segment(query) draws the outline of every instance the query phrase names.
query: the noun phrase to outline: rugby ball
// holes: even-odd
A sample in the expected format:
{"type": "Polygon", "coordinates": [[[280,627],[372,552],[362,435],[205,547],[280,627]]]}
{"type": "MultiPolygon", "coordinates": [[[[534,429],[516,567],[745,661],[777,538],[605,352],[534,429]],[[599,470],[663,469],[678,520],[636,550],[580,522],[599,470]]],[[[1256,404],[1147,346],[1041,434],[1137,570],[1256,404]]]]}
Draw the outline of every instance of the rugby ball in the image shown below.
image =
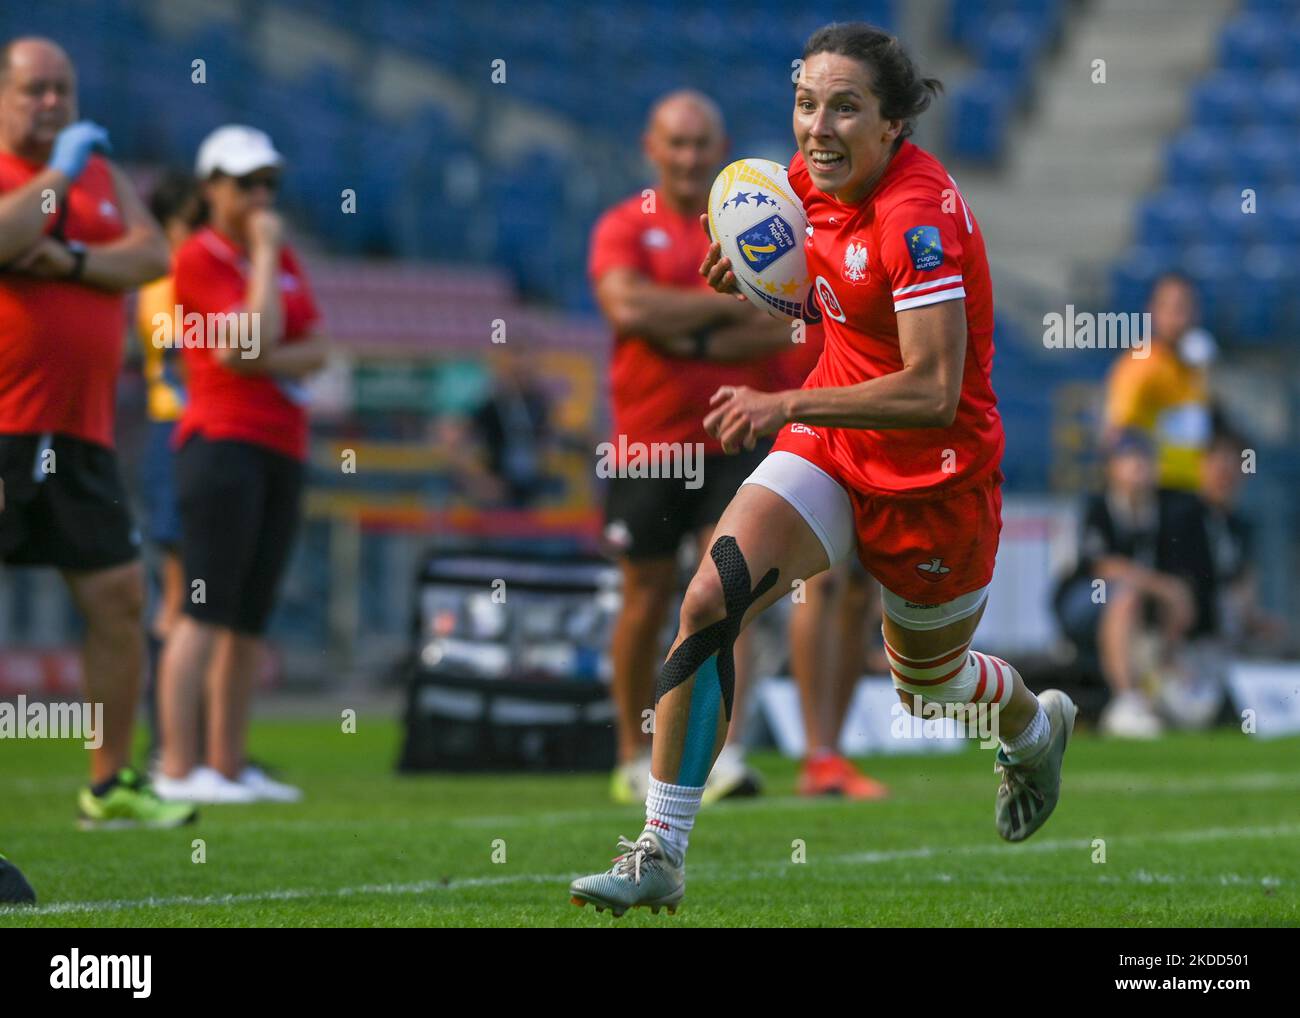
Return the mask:
{"type": "Polygon", "coordinates": [[[730,163],[716,178],[711,189],[708,207],[710,234],[730,261],[740,289],[753,302],[778,318],[816,320],[821,315],[812,297],[813,282],[809,277],[804,252],[807,223],[801,203],[789,185],[785,167],[769,159],[747,158],[730,163]]]}

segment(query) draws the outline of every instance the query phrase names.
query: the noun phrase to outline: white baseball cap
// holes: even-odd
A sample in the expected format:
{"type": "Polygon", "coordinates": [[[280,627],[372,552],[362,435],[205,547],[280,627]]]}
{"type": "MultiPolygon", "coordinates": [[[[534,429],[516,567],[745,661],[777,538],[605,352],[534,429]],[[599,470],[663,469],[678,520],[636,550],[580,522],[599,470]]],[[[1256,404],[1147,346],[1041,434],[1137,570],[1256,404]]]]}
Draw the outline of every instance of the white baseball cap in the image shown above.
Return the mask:
{"type": "Polygon", "coordinates": [[[205,180],[218,171],[230,176],[241,177],[260,169],[282,166],[283,159],[266,133],[258,129],[242,125],[225,125],[211,132],[200,145],[196,160],[196,176],[205,180]]]}

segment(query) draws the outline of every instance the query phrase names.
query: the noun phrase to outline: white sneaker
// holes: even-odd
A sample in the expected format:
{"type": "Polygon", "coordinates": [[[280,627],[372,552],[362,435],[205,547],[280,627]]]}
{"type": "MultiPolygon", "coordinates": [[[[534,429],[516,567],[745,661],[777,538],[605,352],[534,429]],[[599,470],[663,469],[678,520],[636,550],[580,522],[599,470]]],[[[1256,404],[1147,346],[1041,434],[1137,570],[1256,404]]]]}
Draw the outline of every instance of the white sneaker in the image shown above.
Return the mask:
{"type": "Polygon", "coordinates": [[[1163,724],[1146,699],[1140,693],[1128,692],[1115,697],[1102,712],[1100,727],[1105,734],[1120,738],[1153,739],[1159,736],[1163,729],[1163,724]]]}
{"type": "Polygon", "coordinates": [[[727,743],[720,752],[708,777],[701,798],[702,804],[707,805],[725,798],[754,796],[761,793],[762,780],[758,773],[746,764],[744,747],[736,743],[727,743]]]}
{"type": "Polygon", "coordinates": [[[251,803],[257,801],[257,796],[241,784],[230,780],[213,768],[202,766],[194,769],[185,778],[179,779],[170,778],[160,773],[155,775],[152,784],[157,795],[165,801],[176,801],[212,805],[251,803]]]}
{"type": "Polygon", "coordinates": [[[258,800],[288,803],[301,801],[303,795],[301,789],[291,785],[271,779],[261,768],[249,765],[240,774],[239,785],[250,791],[258,800]]]}

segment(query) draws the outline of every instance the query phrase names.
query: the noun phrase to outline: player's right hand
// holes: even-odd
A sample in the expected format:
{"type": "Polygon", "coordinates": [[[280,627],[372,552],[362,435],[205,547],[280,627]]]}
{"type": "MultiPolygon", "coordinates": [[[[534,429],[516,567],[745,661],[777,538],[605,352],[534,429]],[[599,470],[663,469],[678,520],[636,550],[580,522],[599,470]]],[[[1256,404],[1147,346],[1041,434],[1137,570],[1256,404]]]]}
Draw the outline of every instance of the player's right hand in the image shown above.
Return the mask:
{"type": "Polygon", "coordinates": [[[49,168],[59,170],[71,181],[75,181],[83,171],[93,151],[111,151],[111,146],[107,129],[91,121],[79,121],[62,129],[56,137],[48,164],[49,168]]]}
{"type": "Polygon", "coordinates": [[[281,243],[283,235],[283,219],[276,211],[264,208],[257,208],[248,215],[247,228],[250,246],[254,248],[267,248],[278,247],[281,243]]]}
{"type": "MultiPolygon", "coordinates": [[[[711,288],[720,293],[731,294],[739,300],[746,300],[745,295],[740,292],[736,278],[732,271],[730,260],[722,256],[721,245],[714,241],[710,246],[705,260],[701,266],[700,273],[706,280],[711,288]]],[[[701,224],[708,233],[708,214],[701,214],[701,224]]]]}

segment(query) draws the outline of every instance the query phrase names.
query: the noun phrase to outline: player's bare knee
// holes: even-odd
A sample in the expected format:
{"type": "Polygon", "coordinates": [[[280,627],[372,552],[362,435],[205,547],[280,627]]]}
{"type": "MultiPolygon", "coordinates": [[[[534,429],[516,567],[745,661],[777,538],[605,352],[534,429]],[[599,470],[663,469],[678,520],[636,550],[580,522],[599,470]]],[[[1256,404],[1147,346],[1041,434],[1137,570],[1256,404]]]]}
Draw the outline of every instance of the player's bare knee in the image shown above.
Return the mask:
{"type": "Polygon", "coordinates": [[[725,592],[721,580],[711,562],[706,562],[692,579],[683,597],[680,613],[680,625],[682,632],[688,635],[697,632],[726,617],[727,613],[725,592]]]}

